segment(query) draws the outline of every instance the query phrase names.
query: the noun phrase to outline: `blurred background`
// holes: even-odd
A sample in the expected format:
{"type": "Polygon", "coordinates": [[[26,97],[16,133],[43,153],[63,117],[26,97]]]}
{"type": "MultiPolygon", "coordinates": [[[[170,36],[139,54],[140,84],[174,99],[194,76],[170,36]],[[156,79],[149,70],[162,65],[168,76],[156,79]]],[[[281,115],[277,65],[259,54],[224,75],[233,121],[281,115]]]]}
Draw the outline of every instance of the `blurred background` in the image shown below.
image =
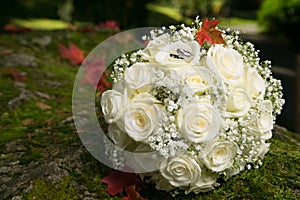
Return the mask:
{"type": "Polygon", "coordinates": [[[278,124],[282,125],[293,131],[300,131],[300,107],[298,102],[300,101],[300,63],[300,50],[299,39],[300,17],[300,0],[249,0],[245,1],[235,0],[1,0],[0,13],[0,20],[1,34],[17,34],[26,30],[35,31],[70,31],[80,29],[87,32],[94,30],[92,25],[102,25],[111,26],[119,30],[123,30],[137,27],[156,26],[185,23],[189,24],[197,15],[201,18],[208,17],[214,17],[222,21],[219,27],[229,27],[236,30],[240,30],[243,37],[256,45],[256,49],[260,49],[260,57],[264,60],[271,60],[273,67],[274,76],[282,80],[286,102],[282,113],[277,120],[278,124]],[[114,22],[111,24],[105,24],[105,22],[114,22]]]}

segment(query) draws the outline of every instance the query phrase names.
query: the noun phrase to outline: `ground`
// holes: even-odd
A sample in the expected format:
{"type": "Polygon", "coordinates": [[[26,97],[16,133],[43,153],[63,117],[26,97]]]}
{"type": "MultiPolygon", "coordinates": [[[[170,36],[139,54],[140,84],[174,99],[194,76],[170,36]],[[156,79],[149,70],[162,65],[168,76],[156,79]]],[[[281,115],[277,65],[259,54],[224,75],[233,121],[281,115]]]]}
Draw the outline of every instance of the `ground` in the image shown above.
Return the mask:
{"type": "MultiPolygon", "coordinates": [[[[52,199],[101,199],[120,199],[121,195],[113,197],[105,191],[106,185],[99,180],[108,174],[109,168],[103,165],[90,154],[82,144],[74,126],[72,116],[72,88],[79,65],[74,66],[60,56],[58,49],[58,44],[65,44],[74,43],[87,53],[112,33],[106,31],[82,33],[68,30],[70,31],[36,31],[25,33],[0,35],[0,187],[0,199],[52,199]]],[[[288,128],[277,126],[274,130],[274,137],[269,141],[272,143],[270,151],[266,155],[263,165],[258,169],[248,170],[226,181],[221,182],[221,186],[208,193],[196,195],[188,195],[180,194],[175,198],[164,192],[157,191],[153,185],[144,183],[140,195],[150,200],[161,199],[300,199],[300,134],[290,132],[288,128]]]]}

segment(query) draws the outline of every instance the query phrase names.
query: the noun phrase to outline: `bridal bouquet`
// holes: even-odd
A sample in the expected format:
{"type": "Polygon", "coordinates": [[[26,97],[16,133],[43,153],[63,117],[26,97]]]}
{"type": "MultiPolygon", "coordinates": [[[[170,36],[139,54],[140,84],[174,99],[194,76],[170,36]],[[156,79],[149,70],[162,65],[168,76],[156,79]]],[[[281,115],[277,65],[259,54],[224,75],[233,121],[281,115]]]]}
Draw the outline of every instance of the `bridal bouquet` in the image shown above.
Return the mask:
{"type": "MultiPolygon", "coordinates": [[[[168,191],[183,191],[187,194],[191,192],[197,193],[211,190],[218,186],[218,179],[227,179],[246,169],[259,168],[270,146],[269,140],[272,136],[273,125],[284,104],[281,82],[273,77],[270,68],[272,64],[268,61],[261,61],[252,43],[242,41],[237,31],[223,30],[217,28],[219,21],[197,18],[190,27],[185,25],[164,27],[151,31],[149,36],[142,37],[147,42],[145,48],[121,56],[114,62],[111,76],[113,80],[113,88],[104,92],[101,97],[101,108],[108,127],[108,136],[114,144],[125,151],[140,152],[156,151],[161,157],[151,161],[157,165],[157,170],[138,174],[144,179],[155,183],[157,189],[168,191]]],[[[114,155],[106,155],[113,157],[112,161],[120,167],[126,165],[126,160],[119,159],[114,155]]],[[[146,168],[147,162],[140,164],[146,168]]]]}

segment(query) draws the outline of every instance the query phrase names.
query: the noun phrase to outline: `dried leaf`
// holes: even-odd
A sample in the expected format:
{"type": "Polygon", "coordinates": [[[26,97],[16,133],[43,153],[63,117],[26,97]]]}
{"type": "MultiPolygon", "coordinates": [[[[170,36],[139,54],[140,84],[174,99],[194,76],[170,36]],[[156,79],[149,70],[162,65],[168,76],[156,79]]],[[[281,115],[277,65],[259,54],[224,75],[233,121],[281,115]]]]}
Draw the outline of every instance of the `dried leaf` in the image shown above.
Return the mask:
{"type": "Polygon", "coordinates": [[[42,110],[46,110],[51,109],[51,106],[48,105],[42,102],[37,102],[36,105],[38,107],[42,110]]]}
{"type": "Polygon", "coordinates": [[[100,182],[108,184],[107,185],[106,191],[112,195],[114,196],[115,195],[122,192],[122,191],[130,186],[135,185],[136,185],[136,190],[140,190],[141,181],[139,177],[135,174],[134,173],[130,173],[113,170],[109,172],[108,176],[107,176],[100,180],[100,182]]]}
{"type": "Polygon", "coordinates": [[[120,200],[145,200],[145,198],[141,197],[139,193],[135,190],[135,185],[131,185],[133,186],[130,186],[126,188],[126,192],[128,196],[129,197],[124,197],[120,200]]]}
{"type": "Polygon", "coordinates": [[[28,119],[24,119],[21,123],[22,126],[27,126],[31,124],[33,124],[34,120],[30,118],[26,118],[28,119]]]}
{"type": "Polygon", "coordinates": [[[84,33],[93,32],[97,29],[96,28],[93,24],[92,26],[88,26],[80,27],[77,29],[78,31],[84,33]]]}
{"type": "Polygon", "coordinates": [[[4,30],[14,33],[18,33],[29,32],[33,30],[29,28],[16,26],[15,24],[7,24],[4,26],[4,30]]]}
{"type": "Polygon", "coordinates": [[[108,81],[108,76],[106,72],[105,71],[105,61],[104,57],[100,57],[102,58],[97,58],[85,62],[85,71],[86,69],[83,79],[81,80],[81,84],[91,84],[92,86],[98,90],[103,91],[111,87],[112,85],[112,83],[108,81]],[[100,77],[100,81],[99,79],[99,75],[103,75],[100,77]]]}
{"type": "Polygon", "coordinates": [[[63,58],[67,59],[73,65],[79,65],[83,62],[85,58],[84,57],[84,51],[82,50],[78,47],[75,44],[71,43],[68,48],[65,46],[61,44],[59,44],[58,49],[59,47],[59,51],[62,57],[63,58]]]}
{"type": "Polygon", "coordinates": [[[3,49],[5,50],[0,50],[0,55],[3,55],[10,54],[14,51],[9,49],[3,49]]]}
{"type": "Polygon", "coordinates": [[[27,78],[26,73],[22,72],[21,72],[18,70],[14,68],[9,68],[9,72],[13,78],[14,81],[19,82],[23,82],[27,80],[27,78]]]}
{"type": "Polygon", "coordinates": [[[101,28],[110,29],[115,31],[119,31],[120,29],[117,22],[114,20],[107,20],[107,21],[103,23],[99,23],[99,27],[101,28]]]}
{"type": "Polygon", "coordinates": [[[209,20],[206,18],[203,22],[201,28],[196,32],[196,36],[198,41],[200,45],[203,45],[205,42],[209,44],[226,44],[223,38],[222,33],[223,33],[221,30],[217,29],[216,28],[220,21],[218,20],[209,20]]]}

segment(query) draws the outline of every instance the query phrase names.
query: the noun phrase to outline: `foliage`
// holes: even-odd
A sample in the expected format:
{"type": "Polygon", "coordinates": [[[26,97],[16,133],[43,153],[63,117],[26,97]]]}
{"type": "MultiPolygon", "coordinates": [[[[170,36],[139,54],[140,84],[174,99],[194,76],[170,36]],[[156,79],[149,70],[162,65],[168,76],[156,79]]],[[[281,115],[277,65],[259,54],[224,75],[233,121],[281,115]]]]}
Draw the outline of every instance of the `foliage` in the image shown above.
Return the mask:
{"type": "Polygon", "coordinates": [[[197,14],[203,17],[214,17],[224,15],[226,15],[226,6],[228,2],[228,0],[188,0],[190,1],[182,0],[171,0],[172,5],[180,10],[183,16],[186,16],[194,18],[197,14]]]}
{"type": "Polygon", "coordinates": [[[223,32],[217,29],[216,28],[220,21],[218,20],[212,20],[208,21],[207,17],[203,22],[201,29],[200,29],[196,32],[196,36],[198,41],[200,45],[202,45],[206,42],[209,44],[226,44],[222,36],[222,34],[223,32]]]}
{"type": "Polygon", "coordinates": [[[72,65],[80,65],[84,60],[84,51],[83,51],[74,44],[71,43],[69,47],[70,48],[68,48],[61,44],[59,44],[59,50],[62,57],[63,58],[69,60],[72,65]]]}
{"type": "Polygon", "coordinates": [[[126,192],[127,190],[130,186],[134,186],[134,190],[140,190],[140,187],[141,181],[138,175],[137,174],[129,173],[114,170],[109,172],[108,176],[104,177],[105,178],[101,179],[101,182],[107,184],[107,186],[106,191],[110,194],[114,196],[119,193],[122,193],[125,188],[126,192]]]}
{"type": "Polygon", "coordinates": [[[300,0],[263,0],[263,1],[260,7],[257,15],[259,24],[262,26],[262,30],[266,32],[282,32],[280,33],[286,32],[291,30],[286,30],[287,26],[291,26],[292,30],[298,30],[300,21],[300,0]]]}

